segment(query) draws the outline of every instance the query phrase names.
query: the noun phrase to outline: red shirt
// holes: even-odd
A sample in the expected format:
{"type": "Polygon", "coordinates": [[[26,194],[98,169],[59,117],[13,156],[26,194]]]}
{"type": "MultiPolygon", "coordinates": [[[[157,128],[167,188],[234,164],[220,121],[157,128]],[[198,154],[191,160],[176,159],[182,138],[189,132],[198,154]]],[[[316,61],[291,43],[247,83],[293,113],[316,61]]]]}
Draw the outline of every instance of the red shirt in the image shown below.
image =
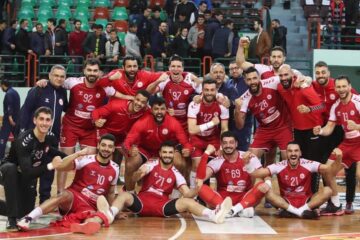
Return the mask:
{"type": "Polygon", "coordinates": [[[83,56],[84,54],[82,44],[85,39],[87,35],[87,33],[83,31],[77,32],[74,31],[69,34],[68,47],[70,56],[71,55],[76,55],[83,56]]]}
{"type": "Polygon", "coordinates": [[[136,113],[130,113],[128,109],[129,109],[129,105],[132,101],[120,99],[112,99],[109,103],[99,108],[95,109],[92,113],[92,119],[95,121],[101,118],[107,120],[103,127],[103,128],[107,130],[111,133],[116,134],[126,135],[129,131],[131,127],[136,121],[138,119],[143,116],[147,109],[147,107],[140,111],[136,113]]]}
{"type": "Polygon", "coordinates": [[[162,142],[166,140],[172,140],[178,142],[183,145],[184,148],[190,149],[191,147],[186,134],[177,119],[167,114],[166,114],[162,123],[161,124],[157,124],[154,119],[153,115],[151,113],[147,113],[135,122],[125,140],[124,145],[125,149],[129,150],[132,145],[137,145],[142,148],[148,151],[157,155],[159,149],[162,142]]]}
{"type": "Polygon", "coordinates": [[[97,83],[97,85],[102,87],[111,86],[113,87],[119,92],[126,95],[130,95],[135,96],[136,92],[139,90],[145,90],[149,84],[153,83],[155,81],[159,78],[162,73],[163,72],[153,72],[142,70],[138,70],[133,83],[129,82],[123,69],[115,69],[105,76],[100,79],[97,83]],[[115,71],[120,71],[122,75],[120,79],[114,80],[113,81],[109,80],[109,76],[115,71]]]}
{"type": "Polygon", "coordinates": [[[286,103],[291,115],[294,129],[301,130],[307,130],[312,128],[318,125],[322,126],[323,124],[322,114],[325,110],[325,106],[322,106],[322,102],[320,98],[312,86],[304,88],[300,88],[292,87],[288,89],[284,89],[282,85],[278,83],[278,90],[283,99],[286,103]],[[308,107],[316,108],[317,109],[309,113],[300,113],[297,108],[298,106],[302,104],[308,107]]]}
{"type": "Polygon", "coordinates": [[[96,159],[96,155],[89,155],[79,158],[74,161],[76,171],[75,176],[70,188],[81,194],[87,202],[91,204],[96,209],[96,201],[98,196],[102,195],[106,196],[109,192],[111,186],[116,186],[119,174],[119,166],[111,160],[108,165],[101,165],[96,159]]]}
{"type": "Polygon", "coordinates": [[[273,66],[270,65],[270,66],[262,64],[255,64],[254,66],[258,72],[260,76],[261,79],[265,79],[270,78],[276,76],[275,69],[274,71],[273,66]]]}

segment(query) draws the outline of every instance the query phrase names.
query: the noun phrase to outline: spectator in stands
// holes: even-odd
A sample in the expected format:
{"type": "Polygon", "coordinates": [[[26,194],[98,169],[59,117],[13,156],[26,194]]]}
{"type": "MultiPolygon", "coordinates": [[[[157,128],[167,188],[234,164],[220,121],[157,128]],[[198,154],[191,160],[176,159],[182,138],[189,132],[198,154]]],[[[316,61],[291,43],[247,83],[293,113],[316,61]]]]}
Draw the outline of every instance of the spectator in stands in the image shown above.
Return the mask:
{"type": "MultiPolygon", "coordinates": [[[[345,28],[346,21],[345,18],[345,14],[346,10],[344,2],[341,0],[335,0],[330,3],[329,7],[327,23],[327,27],[329,32],[330,32],[331,38],[332,43],[335,45],[339,45],[341,41],[341,30],[345,28]]],[[[335,46],[333,47],[336,48],[335,46]]]]}
{"type": "Polygon", "coordinates": [[[105,29],[104,34],[106,38],[107,42],[110,38],[110,34],[112,29],[113,31],[113,25],[111,23],[107,23],[105,29]]]}
{"type": "Polygon", "coordinates": [[[2,38],[2,46],[1,53],[5,55],[13,55],[15,52],[16,45],[15,44],[15,35],[17,24],[18,23],[17,20],[13,20],[10,22],[10,26],[7,27],[4,31],[2,38]]]}
{"type": "Polygon", "coordinates": [[[129,30],[126,35],[125,40],[126,56],[131,56],[140,59],[141,57],[140,49],[141,43],[139,39],[136,34],[137,30],[137,24],[135,23],[130,23],[129,28],[129,30]]]}
{"type": "Polygon", "coordinates": [[[116,30],[114,29],[113,28],[110,32],[110,39],[106,42],[105,46],[105,50],[106,66],[104,69],[105,72],[109,72],[115,68],[118,68],[119,59],[121,55],[122,47],[117,36],[116,30]]]}
{"type": "Polygon", "coordinates": [[[183,58],[188,58],[189,56],[190,46],[187,39],[188,33],[188,28],[184,27],[180,29],[179,32],[171,44],[172,54],[175,54],[183,58]]]}
{"type": "Polygon", "coordinates": [[[198,10],[199,11],[195,12],[195,19],[196,21],[199,15],[204,15],[206,10],[208,9],[208,5],[206,1],[202,0],[199,4],[198,6],[198,10]]]}
{"type": "Polygon", "coordinates": [[[210,11],[209,9],[204,12],[205,23],[208,23],[211,18],[212,18],[212,14],[211,9],[210,11]]]}
{"type": "Polygon", "coordinates": [[[173,36],[181,34],[179,32],[180,29],[185,28],[190,29],[191,25],[186,19],[186,14],[184,12],[180,12],[178,15],[178,18],[176,20],[169,29],[169,35],[173,35],[173,36]]]}
{"type": "MultiPolygon", "coordinates": [[[[54,55],[55,43],[55,28],[56,20],[52,18],[49,18],[47,21],[47,29],[45,33],[45,55],[48,56],[54,55]]],[[[52,63],[53,62],[51,59],[47,59],[48,63],[52,63]]]]}
{"type": "Polygon", "coordinates": [[[159,27],[159,30],[152,35],[151,42],[151,51],[154,58],[163,57],[161,58],[166,58],[167,46],[167,35],[168,27],[166,22],[162,22],[159,27]]]}
{"type": "Polygon", "coordinates": [[[230,19],[226,19],[223,26],[217,29],[214,34],[212,42],[212,55],[213,59],[218,58],[230,57],[232,52],[232,47],[234,35],[233,30],[234,26],[234,22],[230,19]]]}
{"type": "Polygon", "coordinates": [[[221,27],[221,23],[223,19],[223,14],[221,11],[217,10],[214,14],[214,18],[209,19],[206,23],[205,29],[204,46],[204,54],[210,56],[212,51],[212,42],[214,34],[217,29],[221,27]]]}
{"type": "MultiPolygon", "coordinates": [[[[212,3],[212,1],[210,0],[193,0],[193,1],[200,10],[201,6],[201,5],[204,1],[207,7],[206,9],[212,10],[211,9],[213,8],[212,3]]],[[[204,14],[203,12],[202,14],[204,14]]]]}
{"type": "Polygon", "coordinates": [[[191,47],[190,52],[191,57],[198,58],[202,59],[204,55],[203,49],[204,47],[205,27],[205,20],[204,15],[199,15],[197,19],[197,20],[196,24],[191,27],[189,31],[188,37],[188,41],[191,47]]]}
{"type": "Polygon", "coordinates": [[[85,54],[87,58],[96,58],[99,60],[103,60],[103,59],[105,55],[105,47],[106,39],[104,35],[102,34],[103,30],[103,26],[100,24],[96,24],[95,27],[95,32],[91,33],[88,33],[82,46],[85,54]]]}
{"type": "Polygon", "coordinates": [[[287,28],[284,26],[280,25],[280,21],[277,19],[273,19],[271,23],[271,24],[273,31],[273,36],[272,40],[273,44],[272,47],[278,46],[282,47],[285,51],[285,53],[287,52],[286,47],[286,42],[287,28]]]}
{"type": "MultiPolygon", "coordinates": [[[[5,20],[0,19],[0,41],[2,41],[3,37],[4,30],[6,29],[6,24],[5,20]]],[[[0,47],[0,51],[1,53],[2,46],[1,44],[0,47]]]]}
{"type": "Polygon", "coordinates": [[[73,31],[69,34],[68,47],[69,55],[84,56],[83,47],[82,49],[82,44],[85,39],[87,34],[86,32],[81,30],[81,26],[82,22],[79,20],[75,20],[74,23],[74,31],[73,31]]]}
{"type": "Polygon", "coordinates": [[[59,22],[58,26],[55,29],[55,42],[54,55],[62,56],[63,55],[67,54],[68,46],[68,35],[66,29],[66,20],[64,19],[60,19],[59,22]]]}
{"type": "Polygon", "coordinates": [[[157,31],[158,28],[161,22],[160,16],[161,10],[162,9],[158,6],[156,6],[152,9],[153,15],[150,20],[151,25],[151,29],[152,33],[157,31]]]}
{"type": "Polygon", "coordinates": [[[186,0],[180,0],[178,4],[177,4],[175,8],[173,21],[175,22],[179,17],[180,12],[181,13],[184,13],[186,17],[186,19],[184,19],[192,25],[195,21],[195,13],[198,11],[196,6],[194,3],[194,2],[186,0]]]}
{"type": "Polygon", "coordinates": [[[16,51],[18,55],[28,56],[26,55],[29,53],[33,53],[33,52],[30,48],[30,36],[27,30],[29,24],[27,19],[21,19],[20,23],[20,27],[18,31],[15,36],[15,41],[16,51]]]}
{"type": "MultiPolygon", "coordinates": [[[[359,4],[359,0],[354,0],[350,1],[344,1],[346,10],[345,17],[346,27],[343,31],[343,34],[346,35],[352,36],[356,36],[356,27],[358,22],[359,10],[358,6],[360,6],[359,4]]],[[[350,37],[346,39],[345,40],[346,44],[355,44],[356,37],[350,37]]],[[[352,48],[350,47],[350,49],[354,49],[352,48]]]]}
{"type": "Polygon", "coordinates": [[[31,38],[30,47],[33,51],[38,57],[41,56],[45,54],[45,35],[43,32],[43,27],[41,23],[37,23],[36,26],[36,31],[31,34],[31,38]]]}
{"type": "Polygon", "coordinates": [[[129,22],[134,22],[139,23],[137,22],[141,19],[140,18],[147,6],[147,0],[131,0],[128,7],[129,11],[129,22]]]}
{"type": "Polygon", "coordinates": [[[137,35],[141,42],[141,55],[144,56],[147,52],[148,49],[150,49],[150,42],[152,29],[151,28],[152,26],[150,21],[151,13],[152,11],[150,7],[146,7],[143,12],[143,16],[142,14],[139,18],[137,31],[137,35]]]}
{"type": "Polygon", "coordinates": [[[262,20],[258,19],[254,21],[254,28],[257,33],[258,33],[256,37],[257,41],[256,42],[256,55],[261,61],[261,58],[265,57],[270,55],[271,43],[271,39],[269,35],[263,28],[263,24],[262,20]]]}

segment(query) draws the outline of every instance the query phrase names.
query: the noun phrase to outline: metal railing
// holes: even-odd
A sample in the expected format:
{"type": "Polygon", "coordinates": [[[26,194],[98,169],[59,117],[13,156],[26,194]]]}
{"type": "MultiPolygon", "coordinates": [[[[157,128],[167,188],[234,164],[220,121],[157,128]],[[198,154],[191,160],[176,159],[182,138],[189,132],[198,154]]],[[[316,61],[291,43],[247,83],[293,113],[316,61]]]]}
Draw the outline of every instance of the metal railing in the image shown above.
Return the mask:
{"type": "Polygon", "coordinates": [[[22,55],[0,55],[1,60],[0,67],[0,75],[4,78],[8,79],[12,82],[14,86],[29,86],[30,82],[30,78],[28,76],[27,72],[31,70],[31,68],[27,67],[28,60],[22,55]]]}
{"type": "Polygon", "coordinates": [[[360,37],[356,35],[356,27],[353,27],[347,26],[344,28],[340,28],[339,26],[339,31],[337,35],[334,35],[333,29],[332,31],[326,27],[324,27],[321,31],[320,28],[320,23],[319,26],[319,44],[318,48],[336,48],[360,50],[360,37]],[[353,35],[346,34],[348,33],[345,32],[353,30],[353,35]],[[335,42],[334,38],[337,38],[335,42]]]}

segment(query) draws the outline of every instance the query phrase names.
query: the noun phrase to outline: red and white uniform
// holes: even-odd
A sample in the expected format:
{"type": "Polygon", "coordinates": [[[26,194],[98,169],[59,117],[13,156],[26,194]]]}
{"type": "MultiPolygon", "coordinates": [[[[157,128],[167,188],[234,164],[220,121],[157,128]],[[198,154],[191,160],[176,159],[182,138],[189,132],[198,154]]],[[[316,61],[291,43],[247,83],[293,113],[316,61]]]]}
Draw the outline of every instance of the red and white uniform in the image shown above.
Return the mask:
{"type": "Polygon", "coordinates": [[[107,96],[113,96],[115,93],[115,89],[111,87],[102,88],[100,87],[88,88],[85,83],[85,77],[78,78],[67,78],[64,84],[64,88],[70,90],[70,97],[69,106],[66,113],[63,118],[62,122],[60,147],[75,147],[77,140],[82,145],[96,147],[97,141],[97,136],[95,127],[91,117],[91,112],[104,104],[107,96]]]}
{"type": "Polygon", "coordinates": [[[272,65],[256,64],[254,64],[255,69],[257,70],[259,74],[261,79],[265,79],[276,76],[275,70],[274,70],[272,65]]]}
{"type": "Polygon", "coordinates": [[[183,126],[185,131],[187,131],[187,111],[191,98],[194,93],[201,93],[201,83],[197,86],[191,79],[191,73],[182,73],[184,80],[178,83],[172,81],[170,76],[167,80],[163,81],[165,82],[160,83],[157,90],[161,92],[166,102],[167,108],[174,108],[174,117],[176,117],[183,126]]]}
{"type": "Polygon", "coordinates": [[[293,139],[291,125],[288,111],[286,105],[283,101],[277,90],[277,85],[281,82],[277,76],[260,81],[262,86],[260,95],[257,96],[253,95],[248,90],[240,97],[243,101],[240,111],[247,114],[248,108],[256,118],[259,123],[259,126],[256,130],[253,143],[251,144],[251,148],[259,148],[268,150],[279,145],[280,150],[285,150],[288,142],[289,142],[293,139]]]}
{"type": "MultiPolygon", "coordinates": [[[[221,196],[224,200],[228,196],[232,198],[233,203],[237,203],[241,201],[245,194],[252,188],[253,184],[251,177],[245,170],[245,166],[241,157],[245,153],[240,151],[238,157],[235,162],[230,162],[222,157],[216,158],[210,161],[207,165],[213,172],[216,178],[217,182],[217,191],[221,196]]],[[[254,157],[250,159],[249,165],[253,166],[256,170],[262,166],[261,163],[257,157],[254,157]]]]}
{"type": "MultiPolygon", "coordinates": [[[[188,119],[197,119],[197,125],[199,125],[210,122],[214,116],[218,116],[220,120],[229,120],[229,110],[215,101],[209,104],[202,102],[198,104],[194,102],[191,102],[188,109],[188,119]]],[[[191,157],[201,157],[206,148],[208,144],[214,145],[216,149],[219,149],[220,145],[221,122],[219,124],[203,132],[201,132],[195,135],[190,135],[190,141],[195,148],[195,150],[191,157]]]]}
{"type": "Polygon", "coordinates": [[[169,169],[165,169],[161,167],[159,161],[146,162],[148,174],[143,178],[143,184],[138,196],[143,205],[141,211],[138,213],[142,216],[154,216],[152,217],[160,216],[158,217],[164,216],[164,206],[170,201],[169,196],[175,188],[177,189],[181,187],[182,185],[186,185],[186,181],[177,169],[173,166],[169,169]]]}
{"type": "Polygon", "coordinates": [[[81,212],[83,211],[92,210],[97,211],[96,204],[97,198],[101,195],[107,196],[111,187],[116,185],[119,174],[119,166],[111,160],[107,165],[103,165],[98,162],[95,155],[88,155],[81,158],[76,159],[74,162],[76,173],[72,184],[67,190],[73,193],[74,197],[72,207],[69,213],[81,212]]]}
{"type": "Polygon", "coordinates": [[[127,151],[134,145],[136,145],[143,156],[148,159],[154,157],[158,157],[158,152],[160,148],[161,143],[167,140],[171,140],[182,144],[183,148],[192,149],[188,139],[187,135],[176,118],[166,114],[162,123],[161,124],[157,124],[154,119],[153,115],[151,113],[147,113],[137,121],[135,123],[132,127],[129,133],[128,133],[124,142],[124,147],[127,151]]]}
{"type": "Polygon", "coordinates": [[[116,138],[116,146],[120,146],[123,142],[131,127],[138,119],[144,115],[147,110],[147,107],[144,109],[136,113],[130,113],[128,109],[129,109],[129,105],[132,101],[120,99],[116,99],[114,98],[107,104],[99,108],[95,109],[92,113],[92,119],[95,121],[99,119],[105,119],[107,120],[102,128],[100,128],[101,135],[105,133],[109,133],[113,134],[116,138]]]}
{"type": "Polygon", "coordinates": [[[319,162],[311,161],[301,158],[297,168],[291,168],[288,162],[288,160],[284,160],[278,163],[272,164],[267,167],[271,174],[271,175],[276,174],[278,179],[279,189],[280,187],[280,195],[285,199],[292,205],[298,208],[304,205],[309,199],[312,195],[311,186],[312,173],[319,171],[320,164],[319,162]]]}
{"type": "MultiPolygon", "coordinates": [[[[344,131],[344,139],[338,147],[342,150],[343,154],[343,158],[342,163],[346,168],[350,167],[352,163],[360,161],[360,131],[356,130],[349,130],[347,126],[347,121],[351,120],[358,124],[360,123],[360,96],[358,95],[352,94],[351,100],[346,104],[341,103],[339,99],[333,105],[330,112],[329,121],[337,122],[335,124],[341,125],[344,131]]],[[[330,159],[335,160],[334,156],[330,156],[330,159]]]]}
{"type": "Polygon", "coordinates": [[[137,91],[146,89],[148,85],[152,83],[158,79],[162,73],[163,72],[152,72],[144,70],[138,70],[133,83],[130,83],[127,79],[125,71],[122,69],[117,69],[110,72],[110,73],[98,80],[97,85],[103,87],[111,86],[115,88],[115,90],[123,94],[135,96],[137,91]],[[114,80],[109,80],[109,76],[111,76],[115,71],[119,71],[122,75],[120,79],[114,80]]]}

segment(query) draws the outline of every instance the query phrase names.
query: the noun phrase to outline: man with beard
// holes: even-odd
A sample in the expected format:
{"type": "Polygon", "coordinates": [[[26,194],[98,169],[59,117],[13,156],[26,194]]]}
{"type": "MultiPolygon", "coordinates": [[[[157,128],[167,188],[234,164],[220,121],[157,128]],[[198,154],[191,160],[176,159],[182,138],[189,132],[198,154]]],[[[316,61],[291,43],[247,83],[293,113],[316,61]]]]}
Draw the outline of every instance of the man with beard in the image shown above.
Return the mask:
{"type": "Polygon", "coordinates": [[[22,231],[26,231],[30,230],[30,223],[44,214],[52,212],[54,208],[59,208],[59,212],[65,217],[54,225],[65,227],[70,227],[72,232],[78,232],[88,234],[95,234],[100,228],[102,222],[106,226],[109,224],[105,215],[97,211],[96,203],[97,197],[105,195],[111,202],[115,197],[115,189],[119,173],[119,166],[111,160],[112,155],[115,149],[115,138],[112,134],[107,134],[102,136],[98,143],[96,155],[89,155],[90,151],[87,147],[63,159],[59,165],[54,168],[58,171],[71,171],[75,169],[75,176],[71,185],[60,194],[55,197],[48,200],[37,207],[16,224],[22,231]]]}
{"type": "Polygon", "coordinates": [[[104,197],[99,197],[97,201],[98,209],[107,216],[109,222],[111,223],[120,211],[127,208],[127,209],[142,216],[159,217],[166,217],[185,212],[189,212],[194,215],[204,217],[209,220],[216,223],[223,223],[226,215],[230,210],[232,206],[231,198],[227,198],[219,204],[217,209],[211,210],[197,203],[193,198],[196,194],[196,190],[190,190],[184,178],[174,166],[175,144],[170,141],[166,141],[161,144],[159,152],[160,161],[147,162],[140,167],[133,175],[133,180],[138,181],[142,179],[143,183],[140,191],[137,195],[126,192],[121,193],[115,200],[110,208],[108,203],[104,197]],[[170,199],[169,196],[176,187],[182,194],[183,198],[170,199]]]}
{"type": "Polygon", "coordinates": [[[236,150],[238,142],[235,137],[234,133],[228,131],[221,134],[221,139],[222,155],[212,160],[208,164],[208,157],[215,152],[216,149],[212,145],[208,145],[201,159],[197,171],[198,186],[200,185],[199,195],[209,206],[217,206],[227,197],[231,198],[233,203],[237,203],[232,209],[228,215],[232,216],[254,217],[254,206],[261,201],[262,198],[271,187],[271,180],[267,180],[266,182],[258,182],[254,187],[254,181],[245,169],[245,162],[242,158],[251,158],[250,161],[254,169],[261,168],[261,164],[258,158],[251,154],[236,150]],[[207,185],[201,185],[202,181],[209,179],[211,176],[215,176],[217,184],[217,192],[213,190],[207,185]]]}
{"type": "Polygon", "coordinates": [[[245,81],[246,85],[250,88],[244,94],[235,101],[235,121],[236,125],[240,130],[245,124],[246,113],[250,110],[259,123],[259,125],[255,133],[253,142],[250,146],[249,151],[256,155],[260,159],[265,152],[275,147],[280,147],[281,159],[286,159],[286,151],[287,143],[293,139],[292,133],[291,122],[289,116],[288,110],[277,89],[280,79],[276,76],[261,81],[259,74],[254,67],[250,67],[244,71],[245,81]]]}
{"type": "MultiPolygon", "coordinates": [[[[328,121],[331,108],[338,98],[338,95],[335,90],[335,79],[330,77],[330,73],[327,63],[320,61],[315,64],[315,75],[316,81],[312,82],[314,88],[326,106],[326,110],[323,115],[324,120],[325,124],[328,121]]],[[[350,214],[354,213],[352,202],[354,201],[356,184],[356,180],[355,176],[356,172],[356,165],[352,164],[350,167],[345,169],[346,177],[345,181],[346,183],[346,203],[345,213],[350,214]]],[[[322,138],[322,143],[323,156],[322,156],[325,162],[328,159],[333,149],[337,147],[341,143],[343,139],[344,132],[341,125],[336,125],[332,134],[326,137],[322,138]]],[[[357,94],[356,90],[352,88],[352,93],[357,94]]]]}
{"type": "Polygon", "coordinates": [[[127,191],[133,191],[136,183],[132,179],[133,173],[145,162],[153,158],[158,158],[159,147],[164,140],[172,140],[182,145],[181,153],[176,151],[175,162],[175,166],[182,171],[185,164],[181,156],[186,157],[190,156],[191,148],[187,135],[176,118],[169,115],[165,112],[167,111],[165,101],[163,98],[157,97],[151,101],[151,113],[146,114],[133,125],[124,142],[124,149],[128,154],[125,155],[126,159],[125,168],[125,186],[127,191]]]}
{"type": "MultiPolygon", "coordinates": [[[[296,142],[289,142],[286,150],[287,158],[279,163],[272,164],[264,168],[257,169],[255,170],[251,163],[246,165],[246,170],[252,177],[261,178],[270,177],[275,174],[277,175],[280,192],[280,196],[271,189],[266,193],[265,197],[273,206],[281,209],[279,213],[279,217],[293,217],[295,216],[307,219],[317,219],[319,215],[317,208],[320,206],[330,198],[332,191],[329,187],[324,187],[315,194],[312,193],[311,188],[311,183],[312,173],[317,172],[326,175],[331,174],[330,169],[327,165],[301,158],[301,154],[300,145],[296,142]]],[[[338,149],[334,149],[333,154],[336,155],[336,163],[340,165],[341,161],[341,151],[338,149]]]]}
{"type": "Polygon", "coordinates": [[[120,98],[131,100],[138,90],[145,90],[149,84],[150,84],[160,78],[165,79],[169,76],[160,72],[152,72],[144,70],[139,69],[138,60],[134,57],[128,56],[123,58],[123,69],[116,69],[112,71],[108,74],[97,81],[97,85],[102,87],[111,86],[115,88],[115,90],[124,95],[120,98]]]}
{"type": "Polygon", "coordinates": [[[188,130],[190,134],[190,141],[195,148],[194,152],[191,154],[192,160],[192,170],[190,174],[190,187],[195,188],[196,169],[205,150],[210,143],[218,150],[220,146],[220,134],[223,132],[228,131],[229,110],[217,102],[216,99],[217,90],[215,81],[211,80],[206,80],[202,83],[203,93],[203,97],[201,102],[199,103],[192,101],[188,108],[188,130]]]}
{"type": "MultiPolygon", "coordinates": [[[[302,151],[302,156],[307,159],[313,160],[318,162],[322,162],[321,153],[321,140],[318,136],[314,135],[312,130],[315,126],[323,124],[322,114],[325,110],[325,105],[310,84],[310,86],[303,84],[299,87],[297,75],[295,76],[290,66],[284,63],[279,70],[280,83],[277,88],[280,94],[287,105],[291,115],[294,131],[294,140],[299,143],[302,151]]],[[[319,185],[319,178],[317,173],[313,175],[312,189],[313,193],[317,192],[319,185]]]]}
{"type": "Polygon", "coordinates": [[[321,211],[321,214],[326,215],[339,215],[343,214],[342,206],[340,203],[335,178],[336,174],[345,167],[345,168],[349,168],[352,164],[356,164],[356,175],[359,180],[360,176],[360,159],[359,155],[360,139],[360,97],[351,92],[351,84],[349,78],[346,76],[340,76],[335,79],[335,89],[339,97],[339,99],[335,102],[331,108],[329,119],[325,127],[321,128],[321,125],[314,127],[313,131],[315,135],[328,136],[333,132],[337,124],[341,125],[344,131],[344,139],[338,147],[342,152],[343,156],[342,157],[343,160],[342,165],[339,163],[332,163],[334,159],[334,155],[330,155],[329,161],[331,163],[331,170],[334,174],[332,179],[327,183],[331,188],[333,192],[332,194],[331,201],[327,204],[326,208],[321,211]]]}
{"type": "Polygon", "coordinates": [[[165,79],[161,78],[148,86],[147,90],[153,94],[157,92],[161,92],[165,100],[167,108],[168,108],[170,113],[180,122],[186,132],[187,130],[187,109],[192,97],[196,94],[201,94],[201,83],[197,77],[190,73],[184,72],[184,64],[183,60],[180,56],[174,55],[169,59],[169,77],[165,79]]]}

